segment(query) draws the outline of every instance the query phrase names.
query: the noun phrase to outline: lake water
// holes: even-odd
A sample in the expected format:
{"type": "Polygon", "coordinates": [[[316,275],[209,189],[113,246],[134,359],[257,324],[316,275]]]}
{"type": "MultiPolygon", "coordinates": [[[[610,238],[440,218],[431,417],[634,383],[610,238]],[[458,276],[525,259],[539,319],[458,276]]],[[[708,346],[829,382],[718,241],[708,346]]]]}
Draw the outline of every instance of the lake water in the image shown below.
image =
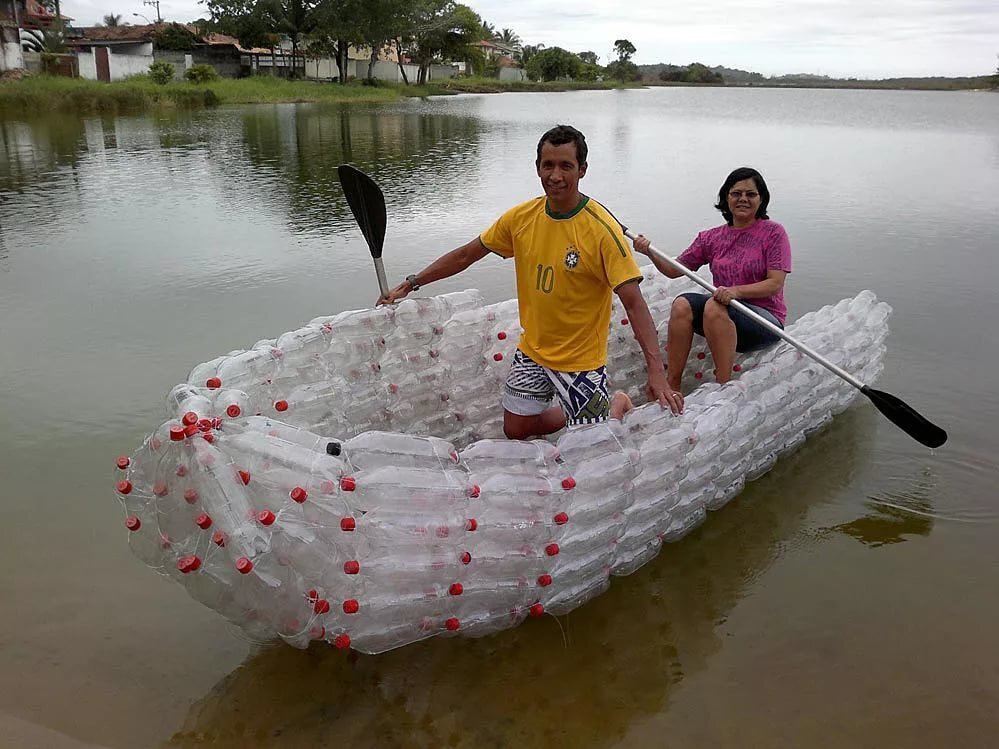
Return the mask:
{"type": "MultiPolygon", "coordinates": [[[[29,747],[354,746],[558,747],[994,746],[999,730],[999,512],[997,508],[999,320],[999,94],[665,88],[627,91],[471,96],[407,101],[383,107],[261,106],[151,116],[0,122],[0,607],[0,745],[29,747]],[[294,328],[316,316],[371,304],[377,293],[370,258],[339,191],[334,167],[347,160],[372,174],[385,190],[390,216],[384,263],[394,281],[481,232],[504,208],[540,193],[532,163],[539,133],[562,121],[584,130],[592,151],[583,189],[670,253],[684,249],[698,230],[720,223],[711,203],[727,171],[746,163],[762,170],[773,194],[770,214],[789,231],[795,259],[786,294],[792,317],[869,287],[895,308],[882,388],[904,398],[951,432],[948,444],[934,453],[913,442],[865,405],[850,410],[688,537],[569,617],[531,620],[516,630],[478,641],[432,640],[378,657],[247,644],[233,628],[131,556],[112,485],[114,456],[131,451],[163,419],[162,398],[198,362],[294,328]]],[[[492,302],[514,295],[512,266],[488,258],[462,277],[435,285],[434,293],[475,286],[492,302]]]]}

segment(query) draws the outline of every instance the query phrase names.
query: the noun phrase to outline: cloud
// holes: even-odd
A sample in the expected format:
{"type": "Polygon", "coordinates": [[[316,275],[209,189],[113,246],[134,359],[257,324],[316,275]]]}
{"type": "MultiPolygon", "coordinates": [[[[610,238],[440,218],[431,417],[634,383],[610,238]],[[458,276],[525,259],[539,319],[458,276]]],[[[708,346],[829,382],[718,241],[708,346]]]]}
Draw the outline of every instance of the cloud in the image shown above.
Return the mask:
{"type": "MultiPolygon", "coordinates": [[[[773,0],[704,0],[695,4],[666,4],[658,0],[553,0],[470,0],[471,7],[497,28],[512,27],[525,43],[595,51],[604,63],[611,57],[614,39],[627,38],[639,48],[634,61],[647,64],[665,62],[684,64],[695,61],[774,74],[801,72],[864,77],[940,75],[984,75],[994,71],[999,50],[999,17],[994,0],[879,0],[799,0],[790,3],[773,0]]],[[[136,21],[133,12],[153,18],[156,10],[136,0],[63,0],[63,10],[81,25],[96,23],[107,12],[121,13],[126,21],[136,21]]],[[[159,6],[164,19],[186,21],[207,15],[205,8],[194,0],[172,0],[159,6]]]]}

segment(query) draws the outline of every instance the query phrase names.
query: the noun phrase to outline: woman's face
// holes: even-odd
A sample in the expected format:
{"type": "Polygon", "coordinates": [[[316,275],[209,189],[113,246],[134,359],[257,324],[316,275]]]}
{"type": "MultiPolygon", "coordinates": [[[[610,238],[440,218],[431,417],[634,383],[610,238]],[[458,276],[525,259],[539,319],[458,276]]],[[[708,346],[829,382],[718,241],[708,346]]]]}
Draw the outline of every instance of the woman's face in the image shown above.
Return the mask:
{"type": "Polygon", "coordinates": [[[733,217],[733,225],[738,227],[751,225],[756,219],[756,215],[761,203],[761,198],[755,182],[751,177],[734,183],[729,189],[727,200],[728,207],[733,217]]]}

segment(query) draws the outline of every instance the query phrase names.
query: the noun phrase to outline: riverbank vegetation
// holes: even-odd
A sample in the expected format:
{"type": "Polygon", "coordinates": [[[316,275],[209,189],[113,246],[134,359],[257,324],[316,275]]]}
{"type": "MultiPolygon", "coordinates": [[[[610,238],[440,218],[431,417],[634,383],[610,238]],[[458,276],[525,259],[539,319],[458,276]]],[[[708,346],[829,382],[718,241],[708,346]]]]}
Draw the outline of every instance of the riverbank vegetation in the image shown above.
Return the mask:
{"type": "Polygon", "coordinates": [[[371,85],[355,82],[345,86],[309,81],[293,81],[267,76],[257,76],[240,80],[218,79],[202,84],[175,81],[161,86],[145,76],[136,76],[125,81],[110,83],[41,75],[0,83],[0,115],[77,112],[88,113],[130,113],[160,109],[190,109],[222,105],[292,102],[350,103],[372,103],[389,102],[405,97],[419,97],[467,93],[544,92],[615,88],[621,85],[615,82],[585,81],[502,81],[486,78],[465,78],[436,81],[423,85],[407,85],[382,82],[371,85]]]}

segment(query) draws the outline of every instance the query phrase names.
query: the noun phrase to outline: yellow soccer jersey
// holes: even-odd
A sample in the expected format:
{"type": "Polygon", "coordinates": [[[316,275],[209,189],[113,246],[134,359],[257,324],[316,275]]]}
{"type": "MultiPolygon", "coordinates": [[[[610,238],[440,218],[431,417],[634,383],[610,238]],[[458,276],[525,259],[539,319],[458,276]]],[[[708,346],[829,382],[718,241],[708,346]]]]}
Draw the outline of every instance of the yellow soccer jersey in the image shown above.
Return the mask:
{"type": "Polygon", "coordinates": [[[612,290],[625,283],[642,277],[620,225],[601,204],[584,196],[575,210],[568,214],[549,213],[546,197],[536,198],[508,210],[479,238],[484,247],[503,257],[514,258],[521,325],[524,330],[520,343],[521,350],[539,364],[555,371],[571,372],[596,369],[606,364],[612,290]]]}

